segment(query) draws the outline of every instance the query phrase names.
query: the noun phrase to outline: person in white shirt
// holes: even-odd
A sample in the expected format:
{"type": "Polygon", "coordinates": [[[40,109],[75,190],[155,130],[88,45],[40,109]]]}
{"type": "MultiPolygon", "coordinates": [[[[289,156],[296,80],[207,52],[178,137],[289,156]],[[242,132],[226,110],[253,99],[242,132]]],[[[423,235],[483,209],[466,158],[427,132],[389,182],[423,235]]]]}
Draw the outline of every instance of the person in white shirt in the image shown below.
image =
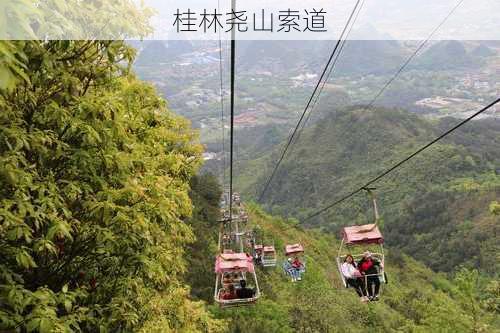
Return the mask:
{"type": "Polygon", "coordinates": [[[345,258],[343,264],[342,262],[341,269],[342,273],[345,278],[347,285],[353,287],[363,302],[368,301],[366,290],[363,283],[362,276],[357,267],[352,255],[348,254],[345,258]]]}

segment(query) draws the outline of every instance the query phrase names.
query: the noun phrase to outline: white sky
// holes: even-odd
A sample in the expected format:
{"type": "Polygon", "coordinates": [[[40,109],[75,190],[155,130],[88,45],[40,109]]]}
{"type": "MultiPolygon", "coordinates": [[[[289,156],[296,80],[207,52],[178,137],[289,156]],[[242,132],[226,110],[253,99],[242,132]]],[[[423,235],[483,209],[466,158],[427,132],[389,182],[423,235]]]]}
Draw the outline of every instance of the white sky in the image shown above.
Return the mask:
{"type": "MultiPolygon", "coordinates": [[[[384,39],[389,38],[404,40],[419,40],[427,38],[429,34],[448,14],[457,4],[459,0],[366,0],[350,36],[354,39],[384,39]]],[[[250,13],[264,9],[268,12],[274,12],[275,26],[280,10],[295,9],[301,11],[313,8],[326,10],[325,21],[329,32],[323,33],[265,33],[259,33],[249,32],[238,34],[238,39],[337,39],[354,5],[357,0],[294,0],[276,1],[270,4],[270,0],[238,0],[237,5],[237,10],[245,10],[250,13]]],[[[500,40],[500,0],[464,0],[432,39],[481,40],[500,40]]],[[[144,0],[145,4],[156,9],[159,14],[153,21],[156,31],[152,39],[218,39],[217,34],[195,33],[186,33],[182,34],[170,33],[166,37],[165,32],[171,32],[173,28],[172,24],[176,10],[185,11],[189,8],[198,14],[204,9],[211,10],[218,7],[218,0],[144,0]]],[[[221,8],[226,12],[230,7],[230,0],[219,0],[221,8]]]]}
{"type": "MultiPolygon", "coordinates": [[[[237,39],[296,39],[303,40],[312,39],[337,40],[357,0],[237,0],[237,10],[246,10],[248,18],[248,32],[237,34],[237,39]],[[314,9],[327,11],[324,18],[327,32],[302,32],[306,25],[304,10],[314,9]],[[289,9],[299,11],[301,16],[298,21],[301,32],[278,32],[280,21],[278,17],[280,12],[289,9]],[[267,14],[274,13],[274,32],[255,32],[253,28],[253,12],[259,15],[264,8],[267,14]]],[[[380,39],[419,40],[426,39],[430,33],[448,14],[460,0],[362,0],[364,5],[350,35],[350,39],[380,39]]],[[[432,39],[483,40],[500,40],[500,0],[461,0],[462,3],[435,35],[432,39]]],[[[158,14],[150,20],[155,32],[146,39],[219,39],[218,33],[204,33],[200,27],[198,32],[177,33],[173,25],[176,11],[185,12],[189,7],[197,19],[196,26],[201,22],[200,14],[205,8],[209,13],[220,6],[222,13],[228,13],[232,0],[129,0],[137,4],[141,3],[154,9],[158,14]]],[[[49,22],[42,23],[53,33],[49,37],[68,39],[113,39],[113,29],[120,29],[127,18],[121,13],[109,13],[109,20],[103,23],[102,15],[97,15],[95,26],[86,19],[79,19],[77,0],[65,0],[65,12],[56,7],[48,9],[44,16],[49,22]],[[114,16],[117,24],[113,24],[114,16]]],[[[0,38],[30,39],[34,36],[22,36],[25,30],[24,21],[18,20],[11,14],[24,5],[17,0],[0,0],[8,8],[17,8],[9,13],[0,12],[0,38]]],[[[222,38],[229,39],[231,34],[223,34],[222,38]]],[[[112,4],[114,0],[101,0],[112,4]]],[[[37,36],[44,40],[48,35],[37,36]]],[[[225,14],[221,19],[225,26],[225,14]]],[[[267,15],[266,23],[270,23],[267,15]]],[[[127,36],[131,39],[137,36],[127,36]]]]}

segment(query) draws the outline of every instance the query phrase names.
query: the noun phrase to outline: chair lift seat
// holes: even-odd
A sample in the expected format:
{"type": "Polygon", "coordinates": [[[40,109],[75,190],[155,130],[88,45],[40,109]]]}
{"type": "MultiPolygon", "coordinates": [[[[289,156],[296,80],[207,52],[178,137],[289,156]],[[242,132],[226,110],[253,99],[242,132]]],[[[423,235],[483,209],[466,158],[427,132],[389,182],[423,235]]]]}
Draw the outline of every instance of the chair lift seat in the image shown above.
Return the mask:
{"type": "Polygon", "coordinates": [[[249,298],[221,299],[220,290],[216,290],[215,301],[220,304],[221,307],[229,307],[253,304],[260,296],[260,292],[258,288],[253,261],[252,258],[245,253],[224,253],[217,256],[215,266],[215,271],[218,276],[216,286],[217,289],[219,279],[222,274],[226,272],[240,272],[252,274],[255,280],[256,286],[256,291],[254,296],[249,298]]]}
{"type": "Polygon", "coordinates": [[[262,266],[267,267],[269,267],[276,266],[277,260],[276,256],[276,252],[274,246],[264,246],[262,252],[263,250],[262,259],[262,266]]]}
{"type": "MultiPolygon", "coordinates": [[[[346,280],[341,271],[341,267],[343,259],[342,254],[342,248],[343,244],[348,245],[361,245],[378,244],[380,247],[382,252],[375,255],[380,255],[382,263],[384,263],[384,259],[383,248],[384,239],[377,225],[375,224],[368,224],[364,225],[358,225],[354,226],[344,227],[342,231],[342,241],[338,256],[336,260],[340,276],[345,287],[348,287],[346,280]]],[[[387,283],[386,276],[384,269],[382,267],[379,277],[382,283],[387,283]]],[[[356,254],[352,256],[357,257],[356,254]]]]}

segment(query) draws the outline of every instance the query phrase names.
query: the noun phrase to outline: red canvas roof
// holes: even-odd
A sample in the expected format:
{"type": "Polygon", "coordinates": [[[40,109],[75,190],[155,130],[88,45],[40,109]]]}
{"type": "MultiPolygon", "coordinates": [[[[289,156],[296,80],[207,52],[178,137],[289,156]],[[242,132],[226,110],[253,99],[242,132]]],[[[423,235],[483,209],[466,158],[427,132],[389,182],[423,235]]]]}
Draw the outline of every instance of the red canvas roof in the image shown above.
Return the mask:
{"type": "Polygon", "coordinates": [[[356,226],[344,227],[342,233],[343,239],[346,244],[382,244],[384,241],[383,237],[378,227],[374,224],[369,224],[365,225],[360,225],[356,226]]]}
{"type": "Polygon", "coordinates": [[[218,273],[231,272],[238,271],[254,273],[254,266],[252,260],[252,258],[245,253],[226,253],[224,254],[220,254],[216,259],[215,268],[215,272],[218,273]]]}
{"type": "Polygon", "coordinates": [[[263,248],[263,245],[259,245],[261,244],[257,245],[254,245],[254,249],[257,251],[259,251],[263,250],[264,246],[263,248]]]}
{"type": "Polygon", "coordinates": [[[286,255],[289,255],[296,254],[304,252],[304,249],[302,245],[297,243],[297,244],[290,245],[286,245],[285,250],[286,255]]]}
{"type": "Polygon", "coordinates": [[[275,252],[275,250],[274,246],[264,246],[263,251],[266,252],[275,252]]]}

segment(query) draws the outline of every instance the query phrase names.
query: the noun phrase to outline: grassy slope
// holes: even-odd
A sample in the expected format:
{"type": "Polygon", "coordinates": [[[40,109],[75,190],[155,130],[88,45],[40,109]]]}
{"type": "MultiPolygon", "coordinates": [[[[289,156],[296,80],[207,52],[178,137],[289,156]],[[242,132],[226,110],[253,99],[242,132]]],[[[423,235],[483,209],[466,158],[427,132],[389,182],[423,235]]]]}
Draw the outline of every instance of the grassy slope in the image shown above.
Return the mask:
{"type": "MultiPolygon", "coordinates": [[[[285,243],[301,242],[305,247],[307,255],[307,272],[304,280],[299,283],[291,283],[283,274],[280,268],[263,270],[259,268],[258,274],[263,296],[260,302],[254,307],[224,310],[213,309],[219,317],[230,319],[230,328],[232,332],[335,332],[362,332],[368,329],[377,332],[425,332],[438,330],[442,332],[464,332],[472,330],[473,321],[471,317],[459,302],[451,298],[450,294],[455,287],[441,275],[434,273],[415,261],[397,252],[389,251],[387,268],[390,284],[385,285],[381,302],[362,305],[353,290],[342,288],[334,262],[339,242],[334,237],[311,230],[303,230],[296,226],[293,221],[272,217],[266,214],[256,205],[247,205],[251,220],[254,227],[260,228],[268,242],[272,240],[283,258],[281,251],[285,243]]],[[[484,321],[492,319],[485,315],[484,321]]]]}

